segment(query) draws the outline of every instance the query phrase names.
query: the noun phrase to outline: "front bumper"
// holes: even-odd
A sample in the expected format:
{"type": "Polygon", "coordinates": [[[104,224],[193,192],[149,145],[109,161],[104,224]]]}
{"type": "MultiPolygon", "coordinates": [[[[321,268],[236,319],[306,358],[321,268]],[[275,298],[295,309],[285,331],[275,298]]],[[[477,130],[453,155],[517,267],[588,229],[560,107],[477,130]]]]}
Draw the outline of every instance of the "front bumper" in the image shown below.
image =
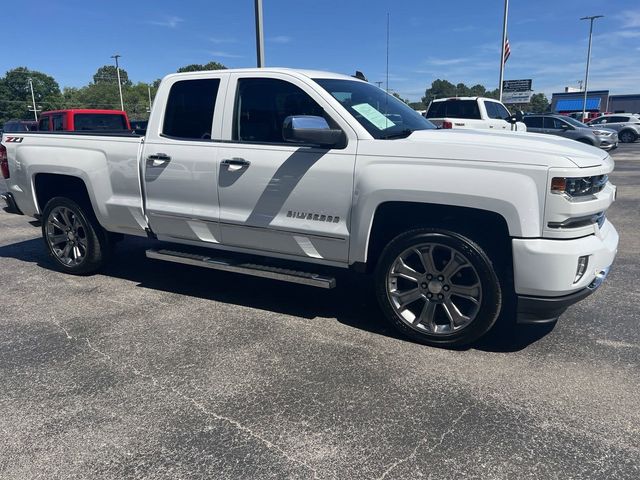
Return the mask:
{"type": "Polygon", "coordinates": [[[0,194],[0,198],[5,201],[6,205],[5,210],[9,213],[17,214],[21,215],[23,214],[20,210],[16,203],[12,193],[8,192],[1,195],[0,194]]]}
{"type": "Polygon", "coordinates": [[[607,267],[596,276],[589,286],[571,294],[558,297],[540,297],[521,295],[517,296],[517,324],[542,324],[551,323],[557,320],[559,316],[565,312],[568,307],[584,299],[596,291],[604,281],[609,273],[610,267],[607,267]]]}
{"type": "Polygon", "coordinates": [[[536,297],[560,297],[574,294],[588,287],[605,270],[612,265],[616,254],[619,239],[617,231],[609,221],[606,219],[601,229],[595,225],[596,233],[579,238],[569,239],[550,239],[544,238],[512,240],[515,290],[517,295],[536,297]],[[587,270],[579,281],[575,282],[578,258],[582,256],[588,256],[587,270]]]}

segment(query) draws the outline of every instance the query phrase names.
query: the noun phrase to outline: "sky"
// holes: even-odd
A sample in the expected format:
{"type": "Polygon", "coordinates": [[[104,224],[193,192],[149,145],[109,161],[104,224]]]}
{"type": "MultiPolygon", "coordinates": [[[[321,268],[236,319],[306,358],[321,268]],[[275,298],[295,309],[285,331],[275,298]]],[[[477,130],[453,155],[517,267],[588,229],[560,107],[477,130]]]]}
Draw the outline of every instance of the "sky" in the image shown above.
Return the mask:
{"type": "MultiPolygon", "coordinates": [[[[433,80],[440,78],[469,85],[480,83],[493,90],[498,84],[504,0],[461,0],[444,2],[439,0],[264,0],[265,65],[319,69],[351,74],[360,69],[371,82],[386,81],[386,26],[389,13],[389,88],[409,100],[419,100],[433,80]]],[[[132,81],[151,82],[187,64],[217,61],[229,67],[252,67],[256,65],[254,10],[254,0],[163,1],[122,1],[28,0],[5,16],[2,27],[4,41],[0,58],[0,74],[20,65],[52,75],[62,87],[86,85],[99,66],[112,63],[111,54],[122,54],[120,61],[132,81]]],[[[533,78],[533,90],[549,95],[584,80],[589,22],[578,20],[585,15],[606,15],[595,22],[589,89],[609,89],[614,94],[640,93],[640,0],[510,0],[508,35],[512,52],[506,66],[505,79],[533,78]]]]}

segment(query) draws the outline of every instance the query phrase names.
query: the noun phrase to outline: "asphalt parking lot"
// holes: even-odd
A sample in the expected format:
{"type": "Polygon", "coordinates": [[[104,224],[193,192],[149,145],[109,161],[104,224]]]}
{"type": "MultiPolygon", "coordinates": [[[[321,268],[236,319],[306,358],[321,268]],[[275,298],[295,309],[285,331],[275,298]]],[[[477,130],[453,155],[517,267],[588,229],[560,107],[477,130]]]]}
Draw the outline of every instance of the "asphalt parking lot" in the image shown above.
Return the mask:
{"type": "Polygon", "coordinates": [[[608,213],[621,235],[619,254],[609,278],[598,292],[568,310],[554,329],[520,328],[512,337],[498,336],[464,351],[428,348],[397,337],[380,322],[380,314],[360,278],[342,274],[335,290],[326,291],[145,259],[146,240],[127,240],[119,245],[118,256],[102,274],[84,278],[64,275],[53,270],[38,233],[27,218],[0,212],[0,477],[4,479],[171,478],[318,478],[322,479],[463,478],[494,479],[639,479],[640,473],[640,143],[620,146],[613,154],[617,164],[612,180],[619,187],[618,200],[608,213]]]}

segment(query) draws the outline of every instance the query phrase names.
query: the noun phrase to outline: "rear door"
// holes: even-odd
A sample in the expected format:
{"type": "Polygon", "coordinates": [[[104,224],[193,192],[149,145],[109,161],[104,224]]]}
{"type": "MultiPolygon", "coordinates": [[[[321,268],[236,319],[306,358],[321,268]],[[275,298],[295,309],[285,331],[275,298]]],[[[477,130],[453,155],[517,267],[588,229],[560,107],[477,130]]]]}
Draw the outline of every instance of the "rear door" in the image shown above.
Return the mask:
{"type": "Polygon", "coordinates": [[[357,143],[355,134],[348,125],[318,93],[302,80],[287,74],[266,72],[258,77],[253,73],[236,73],[231,76],[225,111],[224,140],[220,145],[218,186],[220,202],[220,223],[222,238],[225,245],[296,256],[306,260],[321,259],[342,263],[347,261],[349,241],[349,219],[352,202],[354,169],[357,143]],[[342,128],[347,142],[337,148],[323,148],[285,142],[282,133],[283,121],[289,115],[307,115],[322,116],[335,128],[342,128]]]}
{"type": "Polygon", "coordinates": [[[216,243],[220,242],[219,225],[219,207],[217,190],[218,176],[218,158],[219,144],[215,141],[220,138],[224,100],[228,76],[224,73],[212,74],[208,72],[206,76],[200,75],[174,77],[169,87],[168,99],[164,107],[163,120],[158,132],[153,132],[145,143],[142,158],[145,192],[145,208],[151,228],[160,239],[190,243],[216,243]]]}

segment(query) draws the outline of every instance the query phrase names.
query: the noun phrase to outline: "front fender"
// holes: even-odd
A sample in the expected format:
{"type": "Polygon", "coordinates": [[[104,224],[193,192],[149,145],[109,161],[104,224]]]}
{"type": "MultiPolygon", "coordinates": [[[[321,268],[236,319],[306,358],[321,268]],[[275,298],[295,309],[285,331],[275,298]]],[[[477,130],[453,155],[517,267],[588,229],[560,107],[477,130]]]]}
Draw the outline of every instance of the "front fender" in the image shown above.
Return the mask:
{"type": "MultiPolygon", "coordinates": [[[[491,164],[484,162],[480,165],[455,161],[433,163],[425,161],[394,159],[390,161],[382,161],[378,158],[372,160],[359,158],[355,184],[351,231],[350,263],[366,261],[371,229],[376,211],[381,204],[388,202],[409,202],[473,208],[493,212],[504,218],[511,237],[537,237],[541,236],[544,207],[547,168],[542,166],[491,164]]],[[[423,219],[415,218],[416,227],[425,223],[423,219]]],[[[429,219],[429,223],[436,224],[438,219],[429,219]]]]}

